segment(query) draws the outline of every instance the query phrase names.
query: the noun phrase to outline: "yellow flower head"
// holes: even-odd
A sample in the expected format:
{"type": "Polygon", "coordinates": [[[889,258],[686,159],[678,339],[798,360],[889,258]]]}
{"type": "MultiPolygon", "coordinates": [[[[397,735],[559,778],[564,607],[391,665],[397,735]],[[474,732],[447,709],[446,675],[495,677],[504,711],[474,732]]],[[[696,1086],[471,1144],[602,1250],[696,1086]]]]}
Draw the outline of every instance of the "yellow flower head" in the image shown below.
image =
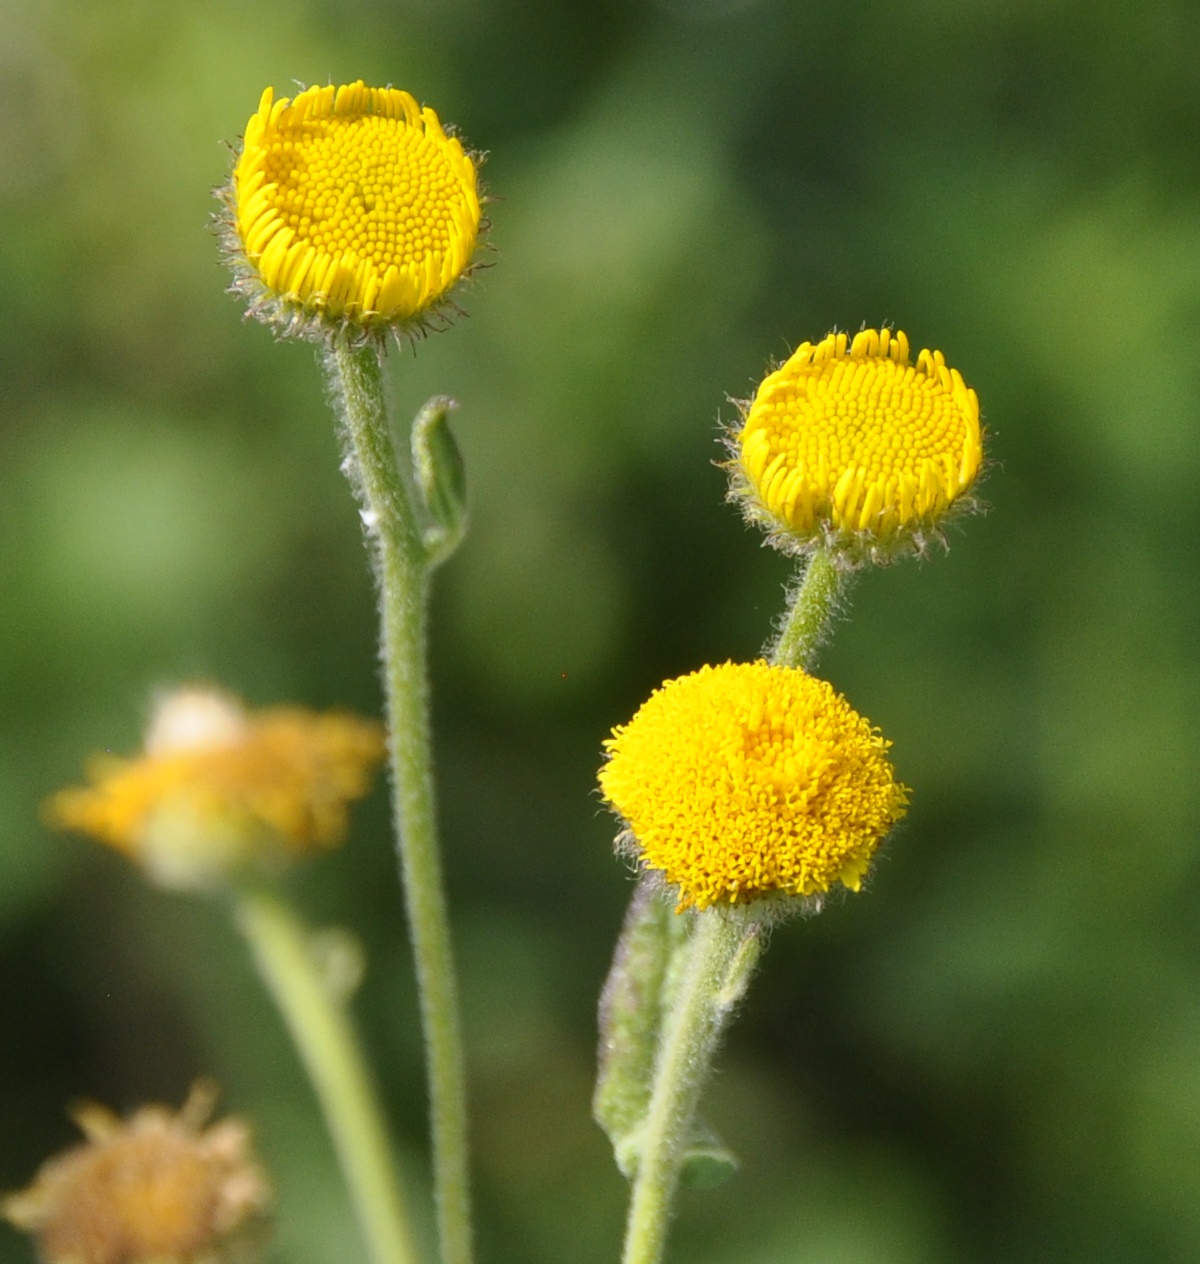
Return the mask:
{"type": "Polygon", "coordinates": [[[906,809],[907,789],[895,781],[883,737],[828,684],[800,670],[760,662],[706,667],[663,684],[605,744],[609,757],[598,774],[603,795],[629,826],[626,837],[644,865],[678,887],[681,907],[733,904],[777,895],[819,897],[838,883],[858,891],[877,846],[906,809]]]}
{"type": "Polygon", "coordinates": [[[275,97],[268,87],[247,125],[229,189],[222,191],[230,213],[225,247],[238,277],[234,287],[251,297],[251,311],[285,333],[307,334],[339,329],[357,336],[422,322],[468,268],[479,234],[481,212],[475,163],[457,138],[446,133],[433,109],[420,107],[409,93],[391,88],[368,88],[360,81],[348,85],[306,88],[293,99],[275,97]]]}
{"type": "Polygon", "coordinates": [[[235,1235],[265,1210],[269,1197],[268,1185],[251,1152],[249,1131],[234,1117],[205,1129],[216,1096],[207,1082],[196,1086],[178,1115],[163,1106],[144,1106],[125,1122],[97,1104],[84,1104],[72,1112],[88,1141],[46,1161],[30,1187],[0,1201],[0,1211],[11,1223],[35,1236],[41,1260],[48,1264],[203,1264],[224,1259],[235,1235]]]}
{"type": "Polygon", "coordinates": [[[804,342],[784,365],[766,378],[745,410],[737,437],[733,495],[742,500],[748,517],[771,531],[771,542],[791,551],[830,547],[847,562],[885,559],[907,549],[922,550],[950,508],[964,503],[982,464],[982,436],[977,396],[938,351],[922,350],[913,364],[903,332],[864,330],[850,340],[846,334],[831,334],[817,344],[804,342]]]}
{"type": "Polygon", "coordinates": [[[189,687],[164,696],[151,722],[142,755],[132,759],[98,757],[89,768],[90,785],[60,791],[46,804],[49,823],[91,835],[139,862],[156,881],[172,887],[206,887],[245,865],[338,845],[347,834],[348,802],[364,796],[385,750],[381,725],[344,713],[317,714],[297,708],[277,708],[248,713],[235,698],[209,688],[189,687]]]}

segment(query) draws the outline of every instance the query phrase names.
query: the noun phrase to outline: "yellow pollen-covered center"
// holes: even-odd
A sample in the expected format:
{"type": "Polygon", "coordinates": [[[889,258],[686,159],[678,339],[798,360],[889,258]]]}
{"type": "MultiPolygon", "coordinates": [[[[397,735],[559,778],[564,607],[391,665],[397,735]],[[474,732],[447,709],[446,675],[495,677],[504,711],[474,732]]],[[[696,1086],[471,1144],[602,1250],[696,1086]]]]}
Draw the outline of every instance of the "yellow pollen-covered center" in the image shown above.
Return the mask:
{"type": "Polygon", "coordinates": [[[886,541],[931,525],[974,483],[983,456],[978,398],[938,351],[922,350],[913,364],[903,332],[863,330],[851,342],[845,334],[831,334],[818,344],[804,343],[782,367],[764,380],[750,406],[739,434],[740,468],[767,513],[793,535],[807,540],[829,533],[886,541]]]}
{"type": "Polygon", "coordinates": [[[249,121],[234,178],[237,230],[246,256],[267,289],[290,305],[369,325],[409,319],[439,299],[468,267],[481,220],[475,166],[456,138],[446,135],[432,109],[421,109],[409,94],[395,89],[372,89],[361,83],[305,90],[294,99],[274,101],[271,88],[264,93],[258,113],[249,121]]]}
{"type": "Polygon", "coordinates": [[[857,891],[877,845],[904,812],[907,790],[895,781],[886,753],[888,742],[827,683],[796,669],[760,663],[712,666],[665,683],[605,744],[610,757],[598,774],[603,794],[628,823],[644,864],[678,886],[681,905],[704,907],[717,902],[735,903],[774,893],[812,895],[828,891],[837,881],[857,891]]]}

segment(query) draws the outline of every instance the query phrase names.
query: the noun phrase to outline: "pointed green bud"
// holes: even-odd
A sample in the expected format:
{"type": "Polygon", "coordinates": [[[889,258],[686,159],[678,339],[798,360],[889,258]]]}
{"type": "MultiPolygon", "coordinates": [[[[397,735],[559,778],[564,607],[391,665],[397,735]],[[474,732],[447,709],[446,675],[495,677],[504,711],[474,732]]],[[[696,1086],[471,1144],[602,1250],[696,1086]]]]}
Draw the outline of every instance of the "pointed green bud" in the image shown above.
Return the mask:
{"type": "Polygon", "coordinates": [[[454,552],[466,532],[466,506],[465,464],[449,425],[449,415],[459,405],[448,396],[435,396],[426,402],[413,422],[411,443],[414,479],[426,520],[421,533],[430,567],[438,566],[454,552]]]}
{"type": "Polygon", "coordinates": [[[342,1005],[348,1003],[361,985],[367,966],[365,948],[356,934],[348,929],[337,926],[329,926],[310,932],[307,938],[308,953],[313,966],[331,997],[342,1005]]]}

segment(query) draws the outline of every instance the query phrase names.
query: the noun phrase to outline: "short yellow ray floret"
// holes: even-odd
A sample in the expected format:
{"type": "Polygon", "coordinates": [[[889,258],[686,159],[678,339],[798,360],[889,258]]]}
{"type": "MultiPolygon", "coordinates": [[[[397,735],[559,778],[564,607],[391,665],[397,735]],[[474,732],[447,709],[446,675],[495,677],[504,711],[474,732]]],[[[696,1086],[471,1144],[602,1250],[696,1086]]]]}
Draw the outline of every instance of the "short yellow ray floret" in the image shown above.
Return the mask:
{"type": "Polygon", "coordinates": [[[481,212],[475,163],[457,138],[446,133],[433,109],[420,107],[409,93],[394,88],[370,88],[360,81],[347,85],[306,88],[293,99],[275,97],[271,87],[264,91],[258,110],[248,122],[233,177],[231,200],[237,246],[230,253],[250,270],[250,279],[288,311],[368,329],[407,323],[438,303],[469,267],[479,232],[481,212]]]}
{"type": "Polygon", "coordinates": [[[348,803],[365,795],[384,752],[383,729],[378,723],[345,713],[318,713],[283,707],[247,712],[235,698],[207,687],[189,687],[165,696],[151,722],[143,754],[131,759],[100,757],[89,768],[90,785],[62,790],[46,803],[49,823],[88,834],[136,860],[157,880],[169,886],[204,886],[249,863],[334,847],[344,839],[348,825],[348,803]]]}
{"type": "Polygon", "coordinates": [[[802,671],[761,662],[706,667],[663,684],[605,744],[609,756],[598,775],[603,794],[628,825],[628,836],[643,865],[678,887],[680,906],[739,903],[770,895],[819,896],[838,883],[858,891],[877,846],[904,812],[908,791],[895,780],[883,737],[827,683],[802,671]]]}
{"type": "Polygon", "coordinates": [[[922,541],[951,507],[969,492],[982,463],[982,435],[978,398],[939,351],[922,350],[913,364],[905,333],[886,329],[861,331],[851,340],[845,333],[831,334],[817,344],[804,342],[783,366],[765,378],[747,409],[737,436],[736,494],[746,498],[748,514],[775,532],[777,543],[802,548],[823,545],[882,556],[922,541]]]}

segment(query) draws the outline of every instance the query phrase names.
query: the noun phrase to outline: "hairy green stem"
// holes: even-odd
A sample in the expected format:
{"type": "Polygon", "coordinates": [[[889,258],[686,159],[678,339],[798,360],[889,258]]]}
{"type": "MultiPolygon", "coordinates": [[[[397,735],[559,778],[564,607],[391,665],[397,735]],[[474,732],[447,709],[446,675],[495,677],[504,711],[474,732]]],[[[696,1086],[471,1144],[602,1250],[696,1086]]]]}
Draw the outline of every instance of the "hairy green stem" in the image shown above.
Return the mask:
{"type": "Polygon", "coordinates": [[[379,349],[335,343],[325,362],[348,448],[347,472],[361,499],[363,523],[374,550],[382,619],[381,650],[386,699],[398,853],[417,976],[426,1053],[437,1221],[441,1264],[470,1264],[472,1254],[465,1084],[456,979],[437,836],[431,753],[427,661],[427,613],[430,568],[410,490],[411,479],[402,476],[387,420],[379,349]]]}
{"type": "Polygon", "coordinates": [[[319,971],[311,952],[306,929],[276,895],[244,888],[235,894],[234,913],[237,925],[250,946],[256,967],[280,1010],[318,1098],[373,1264],[416,1264],[418,1257],[412,1238],[379,1103],[348,1014],[319,971]]]}
{"type": "Polygon", "coordinates": [[[632,1190],[622,1264],[660,1264],[664,1250],[671,1209],[700,1094],[725,1025],[742,994],[761,948],[761,926],[745,909],[713,906],[697,914],[691,938],[678,951],[685,954],[677,996],[663,1026],[648,1109],[643,1127],[637,1171],[632,1190]]]}
{"type": "Polygon", "coordinates": [[[777,665],[810,669],[814,665],[817,653],[824,642],[847,586],[849,572],[838,568],[831,554],[825,550],[816,550],[810,557],[799,581],[789,595],[789,607],[785,614],[780,632],[769,653],[770,660],[777,665]]]}

